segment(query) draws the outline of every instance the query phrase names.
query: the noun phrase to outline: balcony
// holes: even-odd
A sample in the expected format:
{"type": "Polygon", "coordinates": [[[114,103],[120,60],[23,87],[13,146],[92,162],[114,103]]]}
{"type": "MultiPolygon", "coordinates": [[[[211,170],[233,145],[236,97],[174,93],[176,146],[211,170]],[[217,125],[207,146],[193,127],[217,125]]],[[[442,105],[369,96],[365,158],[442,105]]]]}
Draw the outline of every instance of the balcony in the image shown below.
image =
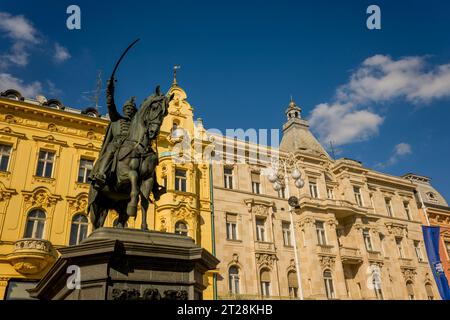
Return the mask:
{"type": "Polygon", "coordinates": [[[413,259],[405,258],[399,258],[399,260],[401,268],[415,268],[414,264],[413,263],[413,259]]]}
{"type": "Polygon", "coordinates": [[[368,256],[368,260],[371,262],[383,262],[383,258],[381,252],[377,251],[367,251],[368,256]]]}
{"type": "Polygon", "coordinates": [[[270,242],[266,242],[256,241],[255,244],[255,249],[256,251],[271,252],[275,252],[275,247],[274,243],[270,242]]]}
{"type": "Polygon", "coordinates": [[[329,255],[335,256],[334,249],[333,251],[334,246],[332,245],[322,244],[318,244],[317,247],[317,253],[320,255],[326,255],[331,256],[329,255]]]}
{"type": "Polygon", "coordinates": [[[346,247],[341,247],[340,250],[340,254],[342,263],[351,264],[358,264],[362,263],[363,259],[360,250],[356,248],[346,247]]]}
{"type": "Polygon", "coordinates": [[[22,274],[35,274],[39,273],[52,264],[57,259],[57,254],[50,241],[39,239],[22,239],[15,242],[13,252],[7,256],[7,260],[14,268],[18,272],[22,274]]]}

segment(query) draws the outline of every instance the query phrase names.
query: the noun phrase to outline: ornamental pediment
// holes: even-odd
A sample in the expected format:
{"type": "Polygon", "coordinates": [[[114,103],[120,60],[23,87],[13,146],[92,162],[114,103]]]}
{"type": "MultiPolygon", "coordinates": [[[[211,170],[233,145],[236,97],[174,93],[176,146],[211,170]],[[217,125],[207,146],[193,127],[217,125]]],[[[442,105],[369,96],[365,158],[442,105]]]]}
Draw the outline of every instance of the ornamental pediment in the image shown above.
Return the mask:
{"type": "Polygon", "coordinates": [[[407,229],[407,225],[398,223],[387,222],[389,223],[385,223],[387,229],[389,233],[395,235],[393,236],[397,236],[402,237],[407,236],[408,231],[407,229]]]}
{"type": "Polygon", "coordinates": [[[254,213],[253,214],[262,216],[266,216],[270,215],[273,211],[274,206],[274,202],[261,200],[251,199],[247,199],[243,201],[247,204],[248,212],[254,213]]]}

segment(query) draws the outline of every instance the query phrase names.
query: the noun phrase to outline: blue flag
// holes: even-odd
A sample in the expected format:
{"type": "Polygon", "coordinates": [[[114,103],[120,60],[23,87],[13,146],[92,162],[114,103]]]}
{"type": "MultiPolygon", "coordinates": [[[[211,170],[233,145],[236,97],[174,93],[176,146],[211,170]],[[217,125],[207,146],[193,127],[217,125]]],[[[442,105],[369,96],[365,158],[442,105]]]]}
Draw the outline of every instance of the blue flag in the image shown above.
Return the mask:
{"type": "Polygon", "coordinates": [[[434,227],[422,226],[424,238],[424,241],[430,265],[441,297],[444,300],[450,300],[450,290],[449,286],[442,264],[439,253],[440,231],[440,227],[434,227]]]}

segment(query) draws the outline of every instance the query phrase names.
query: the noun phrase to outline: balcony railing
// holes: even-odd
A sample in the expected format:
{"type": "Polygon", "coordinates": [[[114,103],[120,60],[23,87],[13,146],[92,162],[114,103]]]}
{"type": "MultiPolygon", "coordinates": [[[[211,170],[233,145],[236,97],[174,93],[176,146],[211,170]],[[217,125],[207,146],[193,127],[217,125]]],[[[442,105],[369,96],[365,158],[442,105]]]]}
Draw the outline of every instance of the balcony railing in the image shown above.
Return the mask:
{"type": "Polygon", "coordinates": [[[42,271],[56,260],[57,254],[50,241],[39,239],[27,239],[21,239],[15,242],[13,252],[7,256],[7,260],[14,268],[18,272],[22,274],[35,274],[42,271]]]}
{"type": "Polygon", "coordinates": [[[333,245],[323,244],[318,244],[317,247],[317,252],[318,254],[333,255],[335,254],[333,249],[334,247],[333,245]]]}
{"type": "Polygon", "coordinates": [[[262,242],[258,241],[256,242],[255,243],[255,249],[258,251],[268,251],[273,252],[275,251],[275,247],[274,243],[270,242],[262,242]]]}
{"type": "Polygon", "coordinates": [[[343,263],[361,263],[362,261],[362,256],[360,251],[358,248],[346,247],[341,247],[340,250],[341,259],[343,263]]]}
{"type": "Polygon", "coordinates": [[[409,268],[414,267],[413,260],[414,259],[406,258],[399,258],[399,260],[401,267],[405,267],[409,268]]]}
{"type": "Polygon", "coordinates": [[[377,251],[367,251],[368,255],[368,259],[372,261],[382,261],[383,259],[381,252],[377,251]]]}

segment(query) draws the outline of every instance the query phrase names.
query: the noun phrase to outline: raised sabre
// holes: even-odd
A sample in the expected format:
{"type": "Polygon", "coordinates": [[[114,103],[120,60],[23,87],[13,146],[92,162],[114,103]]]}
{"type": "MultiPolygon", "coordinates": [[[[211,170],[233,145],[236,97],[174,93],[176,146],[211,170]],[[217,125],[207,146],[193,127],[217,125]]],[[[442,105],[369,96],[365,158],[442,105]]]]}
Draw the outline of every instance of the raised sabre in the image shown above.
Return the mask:
{"type": "Polygon", "coordinates": [[[127,53],[140,39],[141,38],[138,38],[129,45],[122,54],[116,64],[111,75],[111,78],[109,79],[114,79],[115,74],[121,61],[122,61],[124,57],[127,53]]]}

